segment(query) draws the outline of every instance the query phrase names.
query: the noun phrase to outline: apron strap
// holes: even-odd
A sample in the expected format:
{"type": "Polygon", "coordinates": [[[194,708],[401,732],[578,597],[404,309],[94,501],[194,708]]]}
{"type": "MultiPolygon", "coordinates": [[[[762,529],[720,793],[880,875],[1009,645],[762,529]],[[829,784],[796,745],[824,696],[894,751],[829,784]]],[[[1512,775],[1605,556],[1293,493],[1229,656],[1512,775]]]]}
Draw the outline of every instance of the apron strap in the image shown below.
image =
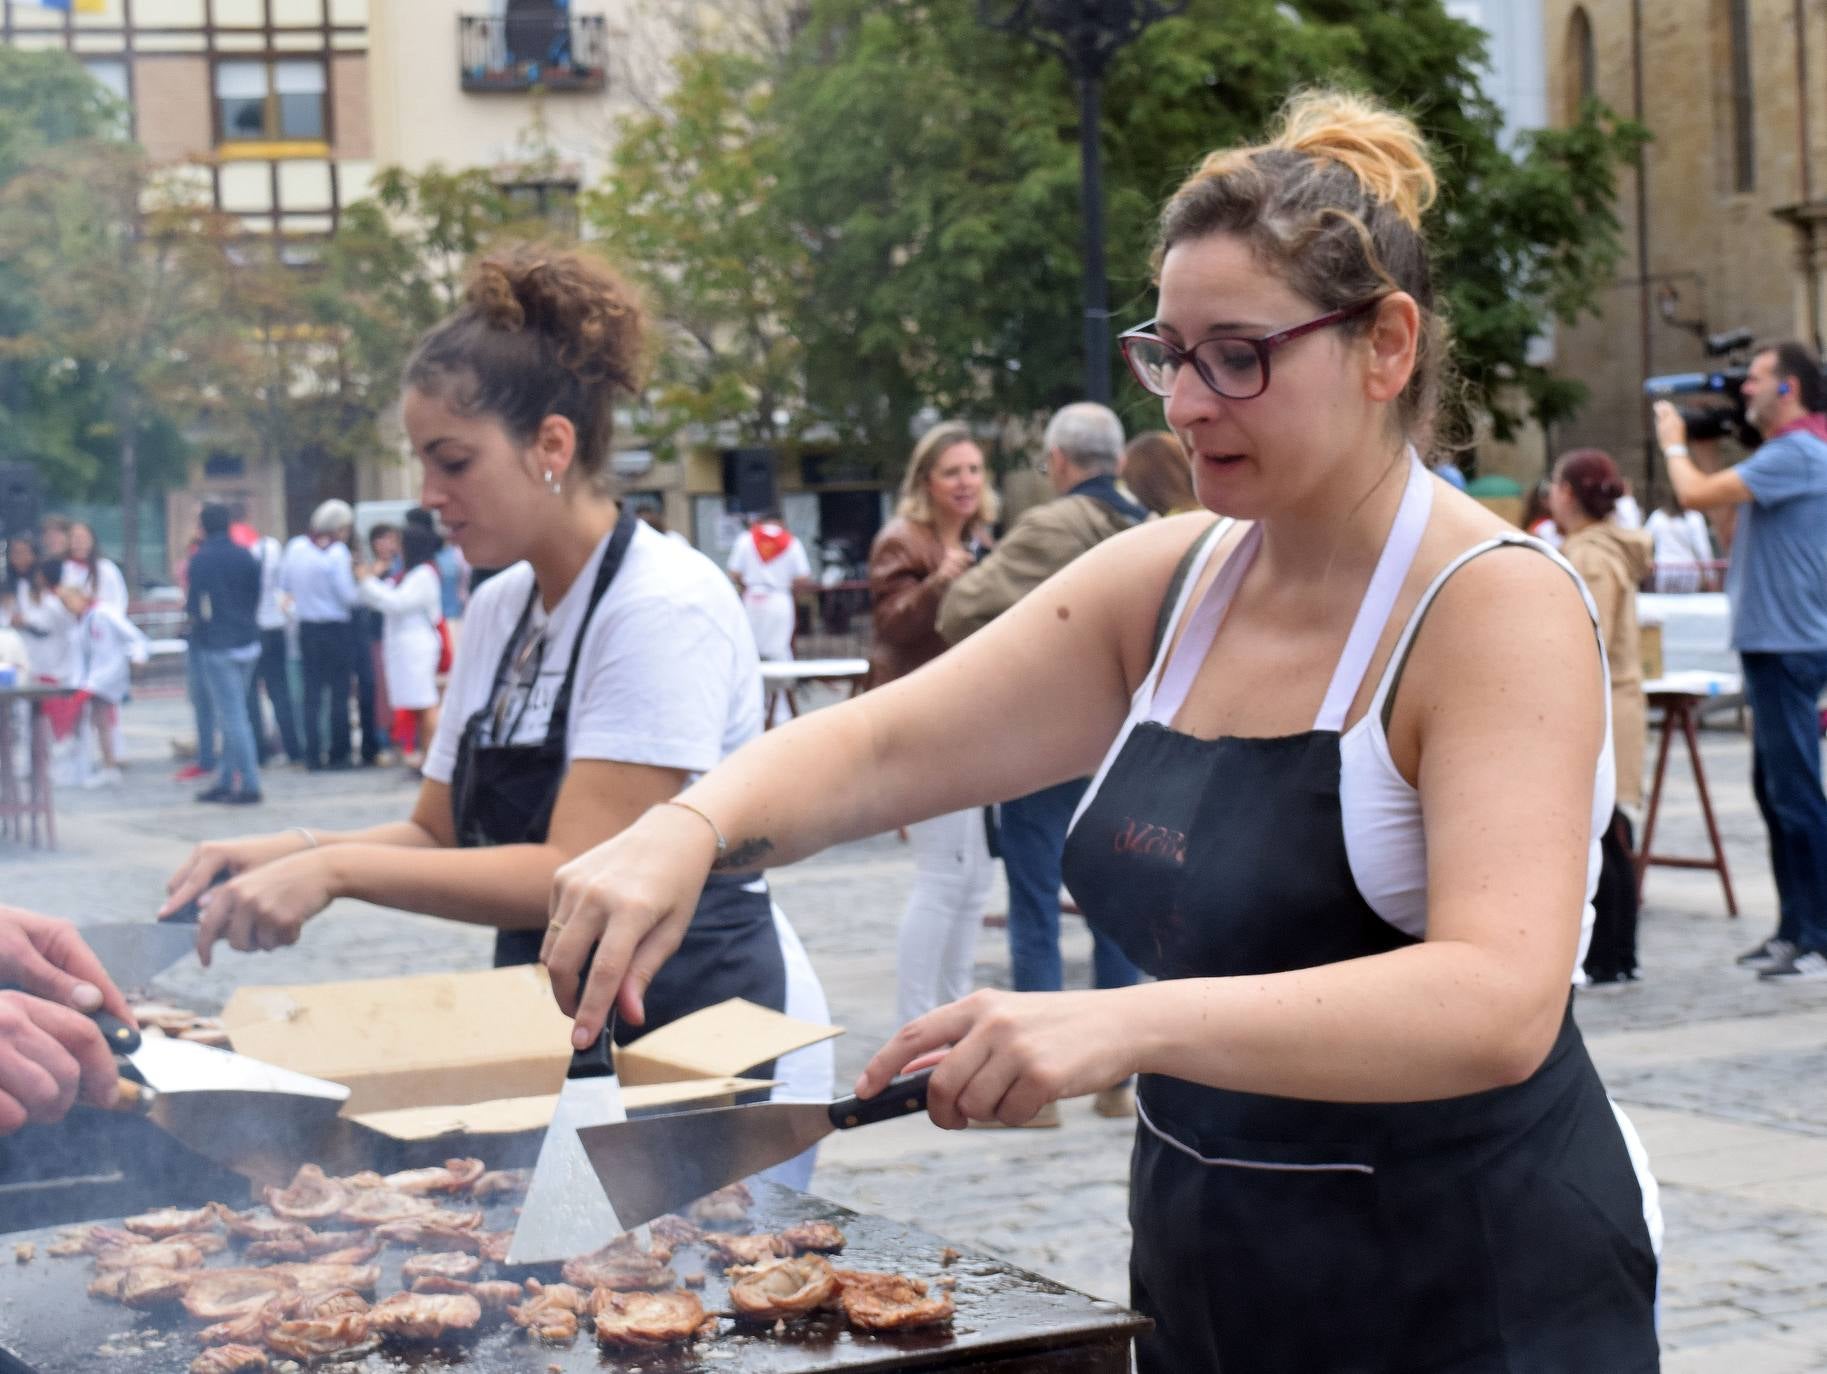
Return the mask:
{"type": "Polygon", "coordinates": [[[569,704],[586,637],[596,608],[618,572],[639,521],[630,508],[624,508],[611,535],[600,564],[573,644],[569,662],[548,723],[547,742],[562,745],[567,731],[569,704]]]}
{"type": "Polygon", "coordinates": [[[1407,477],[1403,496],[1313,728],[1322,731],[1340,731],[1352,701],[1357,695],[1428,524],[1433,496],[1433,480],[1411,445],[1408,451],[1407,477]]]}

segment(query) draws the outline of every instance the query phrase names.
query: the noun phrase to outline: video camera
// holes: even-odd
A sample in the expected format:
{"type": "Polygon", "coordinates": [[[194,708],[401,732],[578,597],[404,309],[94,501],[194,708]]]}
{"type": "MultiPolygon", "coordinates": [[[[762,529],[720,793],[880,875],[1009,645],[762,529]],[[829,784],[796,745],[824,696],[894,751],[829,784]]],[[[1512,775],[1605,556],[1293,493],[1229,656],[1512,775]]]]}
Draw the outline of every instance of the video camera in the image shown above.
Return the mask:
{"type": "Polygon", "coordinates": [[[1749,450],[1762,443],[1761,435],[1748,419],[1742,388],[1748,374],[1748,359],[1744,356],[1755,340],[1751,329],[1740,328],[1704,337],[1703,345],[1708,358],[1727,358],[1728,365],[1716,371],[1669,374],[1648,378],[1643,385],[1644,395],[1651,400],[1697,397],[1699,404],[1676,405],[1686,426],[1690,440],[1713,440],[1729,435],[1749,450]]]}

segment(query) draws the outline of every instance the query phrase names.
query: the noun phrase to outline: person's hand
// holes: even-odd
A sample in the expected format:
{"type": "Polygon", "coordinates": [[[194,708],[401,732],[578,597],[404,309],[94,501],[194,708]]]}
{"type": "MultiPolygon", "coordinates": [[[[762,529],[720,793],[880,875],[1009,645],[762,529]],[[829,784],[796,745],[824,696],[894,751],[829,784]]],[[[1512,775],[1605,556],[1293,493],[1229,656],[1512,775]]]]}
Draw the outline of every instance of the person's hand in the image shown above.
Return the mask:
{"type": "Polygon", "coordinates": [[[211,946],[218,940],[225,940],[231,948],[244,952],[273,950],[295,943],[305,922],[320,912],[337,895],[331,886],[329,868],[323,849],[311,849],[252,868],[199,896],[197,950],[202,964],[209,966],[211,946]]]}
{"type": "Polygon", "coordinates": [[[167,882],[167,898],[156,914],[156,919],[164,919],[206,891],[219,875],[234,876],[312,848],[308,839],[297,830],[205,842],[196,846],[167,882]]]}
{"type": "Polygon", "coordinates": [[[944,583],[954,580],[972,567],[975,561],[970,553],[962,549],[947,549],[942,556],[941,561],[933,576],[944,583]]]}
{"type": "Polygon", "coordinates": [[[1135,1055],[1125,1035],[1121,998],[1136,995],[1128,989],[1118,991],[1027,993],[981,990],[909,1022],[873,1056],[854,1087],[858,1097],[874,1097],[898,1074],[936,1065],[928,1090],[928,1112],[935,1125],[961,1130],[972,1120],[996,1120],[1013,1127],[1027,1122],[1049,1102],[1110,1088],[1136,1072],[1135,1055]]]}
{"type": "Polygon", "coordinates": [[[559,868],[554,879],[550,920],[539,959],[549,970],[554,994],[562,1010],[575,1018],[573,1046],[587,1049],[600,1034],[612,1005],[618,1007],[621,1018],[636,1026],[645,1024],[643,994],[667,958],[677,949],[690,922],[714,856],[715,842],[708,826],[680,807],[654,806],[629,828],[559,868]],[[593,944],[598,946],[580,997],[579,980],[593,944]]]}
{"type": "Polygon", "coordinates": [[[103,1008],[131,1024],[134,1020],[125,997],[72,923],[0,904],[0,982],[85,1013],[103,1008]]]}
{"type": "Polygon", "coordinates": [[[1669,448],[1686,446],[1687,440],[1687,425],[1675,406],[1667,400],[1657,400],[1652,408],[1656,435],[1659,446],[1666,452],[1669,448]]]}
{"type": "Polygon", "coordinates": [[[85,1101],[102,1108],[112,1104],[118,1089],[118,1076],[113,1054],[94,1020],[80,1012],[26,992],[0,991],[0,1135],[12,1133],[28,1123],[47,1124],[63,1119],[80,1094],[85,1101]]]}

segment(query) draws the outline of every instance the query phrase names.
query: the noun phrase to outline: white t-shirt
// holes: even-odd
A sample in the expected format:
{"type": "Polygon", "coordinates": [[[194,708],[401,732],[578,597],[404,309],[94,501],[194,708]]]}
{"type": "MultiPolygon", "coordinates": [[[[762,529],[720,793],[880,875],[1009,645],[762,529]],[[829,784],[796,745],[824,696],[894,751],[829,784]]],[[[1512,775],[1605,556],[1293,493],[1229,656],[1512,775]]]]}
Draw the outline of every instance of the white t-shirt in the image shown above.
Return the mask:
{"type": "Polygon", "coordinates": [[[104,557],[94,568],[94,586],[90,586],[90,565],[72,558],[65,559],[62,566],[61,584],[67,586],[81,586],[102,603],[124,613],[129,605],[128,590],[121,570],[113,561],[104,557]]]}
{"type": "MultiPolygon", "coordinates": [[[[571,696],[566,758],[604,760],[702,772],[761,731],[762,695],[759,661],[750,628],[731,583],[709,559],[641,524],[636,528],[621,566],[590,621],[571,696]]],[[[424,776],[447,784],[453,775],[459,737],[471,715],[486,704],[499,661],[535,585],[531,565],[521,562],[492,577],[471,596],[437,731],[424,765],[424,776]]],[[[530,701],[524,681],[510,686],[504,721],[520,720],[508,743],[536,743],[543,740],[608,539],[606,535],[549,618],[535,600],[528,636],[544,633],[545,643],[530,701]]]]}
{"type": "Polygon", "coordinates": [[[728,562],[728,570],[742,579],[745,589],[765,589],[776,592],[791,592],[795,580],[811,577],[811,568],[805,546],[797,537],[789,536],[789,545],[772,560],[763,561],[750,530],[738,538],[732,548],[728,562]]]}

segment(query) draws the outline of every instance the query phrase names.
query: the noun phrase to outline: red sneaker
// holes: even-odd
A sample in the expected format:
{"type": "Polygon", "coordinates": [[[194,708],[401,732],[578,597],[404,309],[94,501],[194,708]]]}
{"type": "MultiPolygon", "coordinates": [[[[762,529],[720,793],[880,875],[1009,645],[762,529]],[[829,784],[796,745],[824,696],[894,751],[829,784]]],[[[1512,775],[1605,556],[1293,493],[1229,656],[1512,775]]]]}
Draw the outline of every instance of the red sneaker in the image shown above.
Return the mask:
{"type": "Polygon", "coordinates": [[[178,771],[175,775],[175,780],[181,782],[193,781],[212,774],[215,770],[205,768],[193,762],[178,771]]]}

